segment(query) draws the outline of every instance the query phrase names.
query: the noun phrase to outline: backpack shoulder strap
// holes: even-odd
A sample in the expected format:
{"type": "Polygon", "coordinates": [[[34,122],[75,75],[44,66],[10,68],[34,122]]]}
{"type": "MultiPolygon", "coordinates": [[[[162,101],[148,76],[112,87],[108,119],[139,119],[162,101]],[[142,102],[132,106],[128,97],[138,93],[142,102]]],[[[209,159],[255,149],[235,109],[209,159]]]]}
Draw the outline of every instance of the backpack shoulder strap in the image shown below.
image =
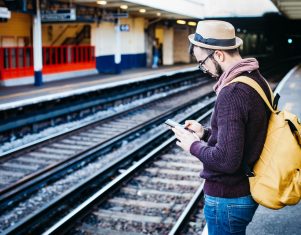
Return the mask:
{"type": "Polygon", "coordinates": [[[270,92],[270,95],[272,103],[273,104],[275,97],[273,92],[268,82],[266,81],[268,80],[263,79],[267,85],[268,88],[270,92]]]}
{"type": "MultiPolygon", "coordinates": [[[[230,82],[226,84],[226,86],[232,83],[239,82],[246,84],[253,88],[261,97],[271,111],[271,112],[276,113],[277,113],[277,110],[274,110],[271,105],[266,95],[263,90],[258,83],[254,80],[246,76],[240,76],[234,79],[230,82]]],[[[273,102],[274,97],[273,92],[272,92],[270,87],[267,82],[267,84],[269,88],[270,89],[272,102],[273,102]]]]}

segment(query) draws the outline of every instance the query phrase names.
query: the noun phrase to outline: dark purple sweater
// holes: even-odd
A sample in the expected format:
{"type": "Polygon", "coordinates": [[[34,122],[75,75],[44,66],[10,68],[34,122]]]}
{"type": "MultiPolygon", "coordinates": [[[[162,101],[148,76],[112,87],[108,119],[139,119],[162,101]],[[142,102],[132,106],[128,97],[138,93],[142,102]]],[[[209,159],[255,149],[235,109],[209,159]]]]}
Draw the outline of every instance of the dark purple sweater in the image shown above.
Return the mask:
{"type": "MultiPolygon", "coordinates": [[[[229,198],[246,196],[250,194],[249,184],[247,176],[245,176],[242,164],[243,156],[251,169],[259,157],[263,147],[266,135],[270,111],[255,90],[247,85],[242,83],[233,83],[223,88],[220,92],[217,98],[211,120],[211,128],[205,132],[203,140],[194,142],[190,148],[190,153],[201,160],[204,168],[200,175],[202,178],[206,179],[204,189],[205,193],[212,196],[229,198]]],[[[242,74],[251,78],[258,82],[270,100],[270,94],[268,88],[259,71],[254,71],[250,73],[246,72],[242,74]]]]}

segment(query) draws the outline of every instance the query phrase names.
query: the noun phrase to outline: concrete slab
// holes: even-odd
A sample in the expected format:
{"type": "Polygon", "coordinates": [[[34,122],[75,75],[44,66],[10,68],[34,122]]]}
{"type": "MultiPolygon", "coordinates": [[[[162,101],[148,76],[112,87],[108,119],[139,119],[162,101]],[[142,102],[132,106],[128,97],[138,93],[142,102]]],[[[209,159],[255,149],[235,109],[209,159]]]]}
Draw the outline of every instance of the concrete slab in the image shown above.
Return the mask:
{"type": "Polygon", "coordinates": [[[89,76],[79,77],[71,79],[57,81],[46,83],[41,87],[36,87],[31,85],[12,87],[0,87],[0,110],[4,110],[27,105],[66,97],[103,89],[117,86],[161,77],[162,76],[170,76],[174,74],[188,72],[198,70],[197,65],[187,64],[181,65],[160,67],[159,69],[152,69],[146,68],[126,71],[122,74],[116,75],[101,74],[89,76]]]}
{"type": "Polygon", "coordinates": [[[258,208],[254,216],[252,221],[247,228],[247,235],[301,235],[301,203],[297,204],[299,205],[285,207],[279,210],[273,210],[260,206],[258,208]]]}

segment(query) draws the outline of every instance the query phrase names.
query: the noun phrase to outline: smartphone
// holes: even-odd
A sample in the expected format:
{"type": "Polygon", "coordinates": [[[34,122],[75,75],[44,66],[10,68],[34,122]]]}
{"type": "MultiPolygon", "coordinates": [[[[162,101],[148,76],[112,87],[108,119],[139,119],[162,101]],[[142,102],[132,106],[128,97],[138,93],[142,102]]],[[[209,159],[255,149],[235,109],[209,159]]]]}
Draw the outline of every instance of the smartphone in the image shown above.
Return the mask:
{"type": "Polygon", "coordinates": [[[194,133],[194,131],[189,129],[190,128],[184,128],[184,126],[170,119],[167,119],[165,122],[165,124],[173,128],[177,126],[183,129],[187,130],[192,133],[194,133]]]}
{"type": "Polygon", "coordinates": [[[184,129],[184,126],[170,119],[167,119],[165,122],[165,124],[173,128],[177,126],[183,129],[184,129]]]}

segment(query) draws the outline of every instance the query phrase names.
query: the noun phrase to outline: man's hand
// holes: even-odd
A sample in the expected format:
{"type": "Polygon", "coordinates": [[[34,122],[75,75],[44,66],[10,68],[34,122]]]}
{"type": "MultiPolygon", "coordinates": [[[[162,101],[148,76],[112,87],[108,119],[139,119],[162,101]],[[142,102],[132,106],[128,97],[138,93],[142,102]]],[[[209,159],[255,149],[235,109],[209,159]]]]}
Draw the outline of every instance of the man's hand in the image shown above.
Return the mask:
{"type": "Polygon", "coordinates": [[[197,134],[189,132],[188,130],[183,129],[179,127],[171,128],[171,129],[175,134],[175,135],[178,140],[176,143],[176,144],[184,150],[188,152],[190,152],[190,146],[191,146],[193,142],[197,141],[201,140],[200,139],[197,134]]]}
{"type": "Polygon", "coordinates": [[[201,140],[204,134],[204,128],[201,124],[194,120],[186,120],[184,126],[184,127],[194,131],[201,140]]]}

